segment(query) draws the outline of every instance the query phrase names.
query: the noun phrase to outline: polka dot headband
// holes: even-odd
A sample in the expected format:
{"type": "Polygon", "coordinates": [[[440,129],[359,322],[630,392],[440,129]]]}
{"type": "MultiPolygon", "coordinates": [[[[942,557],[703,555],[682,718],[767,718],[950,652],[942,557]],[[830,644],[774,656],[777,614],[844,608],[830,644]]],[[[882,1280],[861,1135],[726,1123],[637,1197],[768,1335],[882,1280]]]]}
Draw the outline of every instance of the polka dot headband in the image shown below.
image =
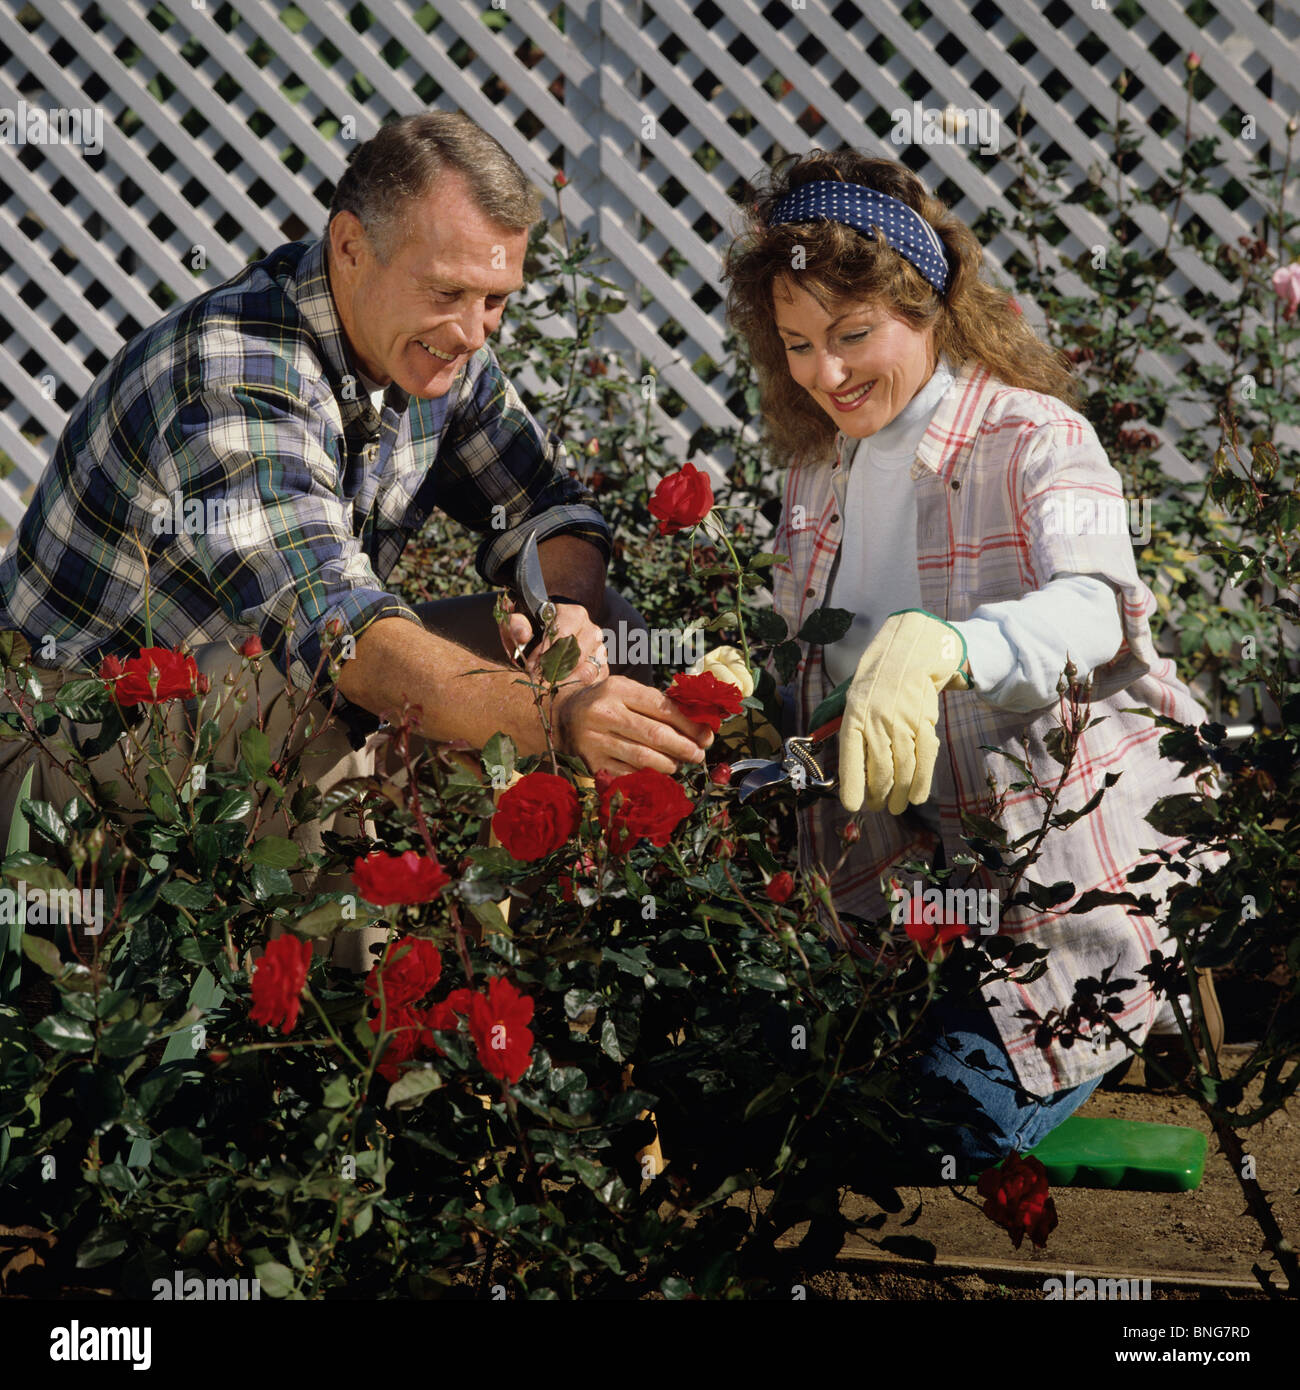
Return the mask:
{"type": "Polygon", "coordinates": [[[943,294],[948,282],[948,268],[941,241],[929,222],[901,200],[862,185],[835,181],[815,181],[800,185],[778,203],[767,225],[818,220],[833,220],[854,228],[874,239],[876,226],[882,229],[887,243],[916,267],[937,292],[943,294]]]}

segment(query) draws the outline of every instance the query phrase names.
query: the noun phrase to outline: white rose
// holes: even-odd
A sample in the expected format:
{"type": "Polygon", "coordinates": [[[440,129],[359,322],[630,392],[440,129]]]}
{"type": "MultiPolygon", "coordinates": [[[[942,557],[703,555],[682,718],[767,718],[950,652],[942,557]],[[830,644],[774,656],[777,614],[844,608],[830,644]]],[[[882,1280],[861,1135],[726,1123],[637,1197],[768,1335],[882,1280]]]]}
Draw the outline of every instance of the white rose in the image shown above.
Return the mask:
{"type": "Polygon", "coordinates": [[[755,684],[753,677],[745,662],[742,652],[733,646],[723,645],[708,652],[692,665],[689,674],[696,675],[708,673],[739,688],[743,699],[753,695],[755,684]]]}

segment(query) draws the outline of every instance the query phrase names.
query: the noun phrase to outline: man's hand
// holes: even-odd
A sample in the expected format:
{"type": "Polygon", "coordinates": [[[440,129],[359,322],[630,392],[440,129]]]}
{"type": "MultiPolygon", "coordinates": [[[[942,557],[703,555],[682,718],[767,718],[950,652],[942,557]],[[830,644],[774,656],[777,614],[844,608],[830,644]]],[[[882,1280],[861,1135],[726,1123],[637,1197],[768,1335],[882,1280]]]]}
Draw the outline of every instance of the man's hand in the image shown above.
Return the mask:
{"type": "Polygon", "coordinates": [[[700,763],[714,736],[710,729],[687,718],[677,706],[662,693],[626,677],[611,676],[592,687],[574,690],[557,703],[556,740],[560,750],[583,757],[592,773],[603,771],[615,775],[650,768],[671,775],[681,763],[700,763]]]}
{"type": "MultiPolygon", "coordinates": [[[[591,619],[586,609],[580,605],[557,604],[554,634],[545,638],[527,658],[526,671],[535,680],[539,679],[541,657],[549,647],[566,636],[572,636],[577,640],[581,654],[578,664],[568,678],[589,686],[605,679],[609,673],[609,658],[602,631],[591,619]]],[[[532,630],[527,616],[513,610],[513,603],[507,597],[502,604],[513,611],[502,622],[499,629],[504,649],[512,661],[517,651],[531,640],[532,630]]]]}

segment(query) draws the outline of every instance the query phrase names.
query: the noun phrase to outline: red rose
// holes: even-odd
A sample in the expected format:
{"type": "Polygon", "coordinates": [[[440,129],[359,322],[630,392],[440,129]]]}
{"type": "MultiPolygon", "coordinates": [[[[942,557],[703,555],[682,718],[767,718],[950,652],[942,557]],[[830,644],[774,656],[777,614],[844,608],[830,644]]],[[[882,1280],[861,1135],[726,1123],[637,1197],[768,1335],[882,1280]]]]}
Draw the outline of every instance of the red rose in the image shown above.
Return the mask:
{"type": "Polygon", "coordinates": [[[547,772],[534,772],[525,776],[501,794],[492,823],[493,831],[512,858],[527,863],[543,858],[566,843],[577,831],[580,818],[580,804],[576,789],[567,779],[547,772]]]}
{"type": "Polygon", "coordinates": [[[255,634],[246,638],[239,648],[240,654],[247,658],[257,657],[264,653],[263,645],[259,636],[255,634]]]}
{"type": "Polygon", "coordinates": [[[365,992],[377,1000],[380,996],[380,982],[382,976],[383,998],[389,1010],[416,1003],[433,989],[441,975],[442,963],[440,953],[433,943],[425,939],[406,936],[388,945],[384,958],[373,967],[365,983],[365,992]]]}
{"type": "Polygon", "coordinates": [[[665,536],[701,522],[714,505],[714,496],[709,476],[688,463],[676,473],[668,475],[660,481],[648,504],[650,513],[659,519],[658,535],[665,536]]]}
{"type": "Polygon", "coordinates": [[[555,187],[559,188],[567,185],[568,180],[563,171],[558,171],[553,177],[553,183],[555,187]]]}
{"type": "Polygon", "coordinates": [[[154,704],[175,698],[187,698],[194,694],[198,679],[197,666],[194,657],[164,648],[139,648],[139,655],[122,662],[116,657],[106,657],[98,673],[119,705],[129,706],[141,703],[154,704]]]}
{"type": "Polygon", "coordinates": [[[381,1031],[393,1034],[384,1046],[381,1060],[376,1068],[377,1074],[391,1083],[396,1081],[403,1066],[416,1058],[427,1032],[427,1022],[424,1013],[409,1007],[388,1008],[386,1015],[377,1014],[369,1020],[370,1031],[377,1036],[381,1031]]]}
{"type": "Polygon", "coordinates": [[[444,999],[424,1011],[425,1034],[422,1039],[425,1045],[441,1053],[432,1035],[435,1031],[457,1031],[460,1019],[468,1016],[474,992],[466,987],[454,990],[444,999]]]}
{"type": "MultiPolygon", "coordinates": [[[[949,942],[966,936],[967,930],[965,923],[945,920],[935,903],[927,904],[922,899],[909,894],[902,898],[902,921],[908,937],[919,945],[927,959],[933,959],[937,952],[942,957],[943,949],[949,942]]],[[[900,894],[904,891],[894,879],[890,883],[900,894]]]]}
{"type": "Polygon", "coordinates": [[[999,1168],[990,1168],[981,1175],[976,1189],[985,1199],[984,1214],[1010,1232],[1014,1247],[1018,1249],[1027,1233],[1034,1245],[1045,1249],[1048,1234],[1058,1225],[1057,1213],[1049,1191],[1046,1169],[1042,1163],[1032,1156],[1023,1157],[1012,1153],[999,1168]]]}
{"type": "Polygon", "coordinates": [[[715,733],[719,731],[722,720],[740,713],[743,696],[739,687],[707,671],[699,675],[677,674],[665,695],[673,701],[689,719],[706,726],[715,733]]]}
{"type": "Polygon", "coordinates": [[[710,780],[717,785],[728,785],[732,780],[732,769],[729,763],[722,762],[714,765],[710,771],[710,780]]]}
{"type": "Polygon", "coordinates": [[[533,1014],[534,1002],[530,997],[520,994],[506,978],[497,976],[489,980],[486,994],[474,994],[469,1001],[469,1023],[479,1060],[485,1069],[509,1084],[516,1084],[529,1067],[534,1039],[527,1025],[533,1014]]]}
{"type": "Polygon", "coordinates": [[[656,770],[644,769],[609,779],[602,789],[599,778],[596,785],[601,794],[599,816],[613,851],[622,854],[643,836],[659,847],[666,847],[678,824],[691,813],[693,805],[673,778],[656,770]]]}
{"type": "Polygon", "coordinates": [[[781,871],[774,875],[766,885],[766,893],[770,900],[778,904],[783,904],[792,896],[795,886],[793,877],[787,871],[781,871]]]}
{"type": "Polygon", "coordinates": [[[270,1027],[279,1024],[282,1033],[290,1033],[298,1020],[302,994],[312,957],[311,942],[286,933],[269,942],[254,966],[251,985],[253,1002],[250,1011],[251,1021],[270,1027]]]}
{"type": "Polygon", "coordinates": [[[377,850],[355,861],[352,875],[355,886],[366,901],[377,906],[400,904],[415,904],[432,901],[451,880],[435,858],[418,856],[414,851],[409,850],[396,857],[377,850]]]}

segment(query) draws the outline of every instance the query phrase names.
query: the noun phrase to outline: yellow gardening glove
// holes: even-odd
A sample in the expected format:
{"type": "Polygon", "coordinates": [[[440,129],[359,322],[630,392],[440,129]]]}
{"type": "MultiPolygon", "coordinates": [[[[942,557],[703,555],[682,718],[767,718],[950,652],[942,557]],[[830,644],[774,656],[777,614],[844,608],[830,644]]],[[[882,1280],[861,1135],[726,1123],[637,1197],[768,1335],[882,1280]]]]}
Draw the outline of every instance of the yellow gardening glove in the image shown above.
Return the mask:
{"type": "Polygon", "coordinates": [[[877,812],[885,808],[899,816],[910,802],[919,805],[928,799],[940,742],[936,736],[939,691],[947,689],[969,689],[970,683],[960,669],[966,664],[965,642],[958,630],[924,610],[910,609],[889,615],[861,658],[848,693],[839,738],[839,791],[843,807],[854,814],[864,806],[877,812]]]}
{"type": "MultiPolygon", "coordinates": [[[[732,645],[722,645],[708,652],[691,666],[689,673],[695,676],[708,672],[740,689],[742,698],[747,698],[753,694],[755,687],[754,677],[745,663],[743,653],[732,645]]],[[[738,740],[748,744],[749,719],[746,711],[722,723],[718,733],[718,740],[730,749],[738,740]]],[[[766,719],[761,719],[755,730],[755,741],[750,751],[759,754],[770,753],[781,746],[781,737],[766,719]]]]}

